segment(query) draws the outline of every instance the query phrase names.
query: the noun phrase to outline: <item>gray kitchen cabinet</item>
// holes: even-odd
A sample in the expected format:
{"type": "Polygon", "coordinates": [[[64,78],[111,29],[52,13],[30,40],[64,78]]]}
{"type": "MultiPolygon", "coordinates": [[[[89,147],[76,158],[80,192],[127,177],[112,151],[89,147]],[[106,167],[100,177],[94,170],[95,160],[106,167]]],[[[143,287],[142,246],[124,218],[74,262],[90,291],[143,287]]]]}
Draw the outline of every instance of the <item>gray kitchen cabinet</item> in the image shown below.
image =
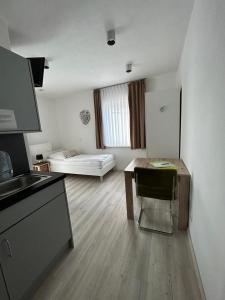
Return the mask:
{"type": "Polygon", "coordinates": [[[6,288],[3,276],[1,269],[0,270],[0,299],[3,300],[9,300],[9,299],[6,288]]]}
{"type": "Polygon", "coordinates": [[[0,235],[0,262],[6,283],[10,298],[10,300],[29,299],[29,295],[38,280],[43,274],[43,270],[47,269],[50,264],[64,248],[68,247],[68,242],[71,238],[71,232],[70,221],[68,217],[68,211],[66,195],[63,193],[20,221],[0,235]]]}
{"type": "Polygon", "coordinates": [[[31,67],[27,59],[12,52],[0,46],[0,132],[28,132],[41,131],[38,111],[33,83],[31,67]]]}

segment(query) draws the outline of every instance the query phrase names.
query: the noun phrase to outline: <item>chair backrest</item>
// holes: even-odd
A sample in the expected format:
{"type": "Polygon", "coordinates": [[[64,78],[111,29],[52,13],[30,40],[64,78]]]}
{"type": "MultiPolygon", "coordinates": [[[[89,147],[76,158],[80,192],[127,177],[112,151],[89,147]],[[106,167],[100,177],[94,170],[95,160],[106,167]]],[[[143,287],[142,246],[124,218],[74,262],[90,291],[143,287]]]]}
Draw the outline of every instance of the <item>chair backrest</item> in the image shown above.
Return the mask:
{"type": "Polygon", "coordinates": [[[152,169],[135,167],[134,171],[136,184],[136,192],[137,196],[147,197],[152,198],[166,200],[173,200],[174,194],[177,178],[177,171],[174,169],[152,169]]]}

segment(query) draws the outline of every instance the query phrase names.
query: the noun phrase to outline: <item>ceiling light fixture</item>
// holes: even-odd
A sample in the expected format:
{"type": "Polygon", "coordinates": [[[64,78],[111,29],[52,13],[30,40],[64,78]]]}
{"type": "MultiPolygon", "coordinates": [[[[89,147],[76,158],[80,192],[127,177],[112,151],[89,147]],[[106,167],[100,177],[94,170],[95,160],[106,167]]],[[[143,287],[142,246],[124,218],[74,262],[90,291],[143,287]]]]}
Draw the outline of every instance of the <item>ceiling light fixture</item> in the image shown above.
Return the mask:
{"type": "Polygon", "coordinates": [[[132,72],[132,63],[128,63],[126,66],[126,72],[128,73],[132,72]]]}
{"type": "Polygon", "coordinates": [[[108,31],[107,32],[107,43],[109,46],[113,46],[115,43],[115,30],[113,29],[108,31]]]}

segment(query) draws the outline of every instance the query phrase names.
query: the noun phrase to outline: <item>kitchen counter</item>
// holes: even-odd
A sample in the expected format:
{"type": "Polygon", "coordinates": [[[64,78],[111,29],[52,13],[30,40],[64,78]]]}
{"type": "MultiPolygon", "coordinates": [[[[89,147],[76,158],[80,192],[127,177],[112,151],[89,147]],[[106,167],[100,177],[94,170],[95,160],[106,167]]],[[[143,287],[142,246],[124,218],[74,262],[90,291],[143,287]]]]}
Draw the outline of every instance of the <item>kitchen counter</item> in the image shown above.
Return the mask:
{"type": "Polygon", "coordinates": [[[33,174],[44,175],[52,176],[51,177],[47,179],[29,187],[23,190],[17,192],[13,194],[10,194],[6,196],[2,197],[0,197],[0,211],[1,211],[19,202],[33,194],[65,178],[65,174],[52,172],[48,173],[38,172],[32,171],[29,173],[33,174]]]}
{"type": "Polygon", "coordinates": [[[1,300],[30,300],[40,283],[48,274],[51,269],[68,250],[74,248],[73,236],[66,193],[64,179],[65,175],[58,173],[41,173],[32,172],[30,174],[47,175],[51,177],[19,192],[8,196],[0,200],[0,286],[0,296],[1,300]]]}

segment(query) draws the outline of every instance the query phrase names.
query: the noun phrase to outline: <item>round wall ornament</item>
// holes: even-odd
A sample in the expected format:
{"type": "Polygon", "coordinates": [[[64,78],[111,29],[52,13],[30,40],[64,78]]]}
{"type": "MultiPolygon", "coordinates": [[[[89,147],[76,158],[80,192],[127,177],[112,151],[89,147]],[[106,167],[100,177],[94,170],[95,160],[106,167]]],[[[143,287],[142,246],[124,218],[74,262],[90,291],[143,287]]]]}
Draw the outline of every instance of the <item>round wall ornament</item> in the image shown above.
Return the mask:
{"type": "Polygon", "coordinates": [[[87,125],[89,122],[91,118],[90,111],[88,110],[83,110],[80,112],[80,116],[81,122],[85,125],[87,125]]]}

